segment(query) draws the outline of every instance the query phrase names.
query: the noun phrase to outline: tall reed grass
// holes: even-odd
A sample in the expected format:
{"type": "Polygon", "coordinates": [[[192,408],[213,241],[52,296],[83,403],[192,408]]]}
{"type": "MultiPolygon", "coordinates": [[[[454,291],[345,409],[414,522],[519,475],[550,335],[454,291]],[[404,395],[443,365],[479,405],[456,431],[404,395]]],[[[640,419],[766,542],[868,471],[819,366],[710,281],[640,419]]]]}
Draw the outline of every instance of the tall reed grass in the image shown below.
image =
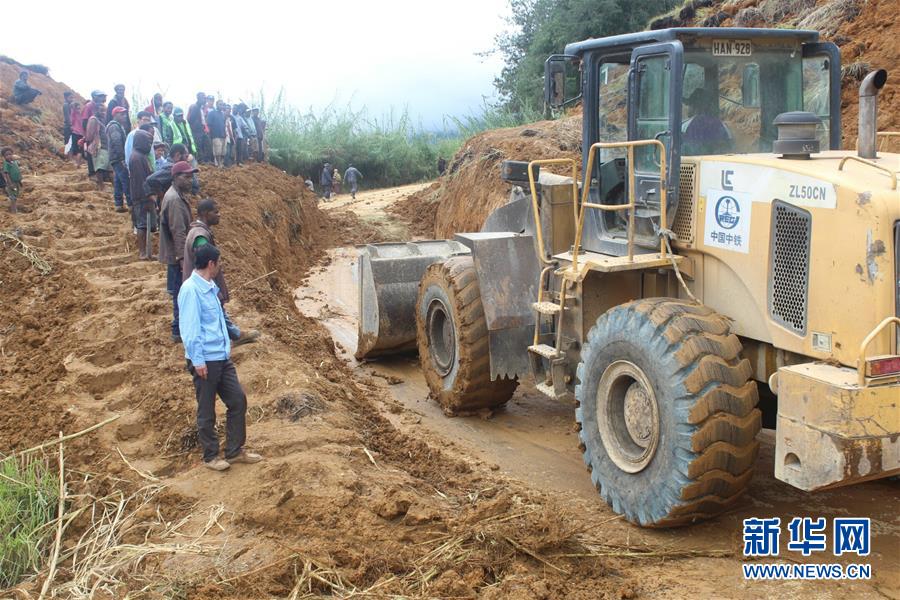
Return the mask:
{"type": "Polygon", "coordinates": [[[0,589],[13,586],[26,576],[37,572],[42,565],[46,552],[47,543],[54,533],[52,523],[56,518],[59,488],[58,476],[55,466],[40,458],[0,458],[0,589]]]}
{"type": "Polygon", "coordinates": [[[272,102],[266,102],[264,96],[254,100],[261,106],[266,119],[270,163],[292,174],[310,177],[318,187],[320,173],[325,162],[330,162],[342,173],[352,164],[363,173],[362,186],[367,187],[395,186],[436,177],[438,157],[444,157],[448,162],[466,138],[488,129],[515,126],[542,118],[537,110],[515,113],[485,104],[480,114],[445,118],[442,131],[429,131],[412,119],[407,110],[391,112],[379,117],[373,116],[365,109],[330,106],[318,113],[311,110],[302,111],[290,106],[279,93],[272,102]]]}

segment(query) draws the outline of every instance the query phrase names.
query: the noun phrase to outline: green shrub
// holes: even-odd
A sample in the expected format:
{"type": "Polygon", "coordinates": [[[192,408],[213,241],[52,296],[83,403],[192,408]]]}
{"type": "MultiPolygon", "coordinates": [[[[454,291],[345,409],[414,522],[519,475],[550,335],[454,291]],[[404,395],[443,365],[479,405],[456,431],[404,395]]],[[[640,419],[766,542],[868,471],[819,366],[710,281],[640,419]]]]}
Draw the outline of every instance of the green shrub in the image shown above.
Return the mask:
{"type": "Polygon", "coordinates": [[[0,460],[0,590],[15,585],[25,576],[37,572],[45,555],[46,545],[54,531],[51,525],[57,514],[59,481],[55,467],[42,460],[20,460],[9,458],[0,460]]]}
{"type": "Polygon", "coordinates": [[[349,105],[343,108],[330,106],[317,114],[311,110],[304,112],[286,104],[280,94],[269,105],[262,99],[258,100],[267,121],[266,133],[268,141],[270,162],[288,173],[310,177],[317,186],[322,166],[327,160],[342,173],[351,163],[363,173],[362,185],[366,187],[394,186],[434,178],[437,174],[437,159],[442,156],[449,161],[464,140],[482,130],[516,125],[539,118],[538,113],[515,114],[485,104],[481,114],[445,119],[444,131],[427,131],[419,124],[414,123],[406,110],[398,113],[392,112],[379,118],[373,117],[364,109],[356,110],[349,105]]]}

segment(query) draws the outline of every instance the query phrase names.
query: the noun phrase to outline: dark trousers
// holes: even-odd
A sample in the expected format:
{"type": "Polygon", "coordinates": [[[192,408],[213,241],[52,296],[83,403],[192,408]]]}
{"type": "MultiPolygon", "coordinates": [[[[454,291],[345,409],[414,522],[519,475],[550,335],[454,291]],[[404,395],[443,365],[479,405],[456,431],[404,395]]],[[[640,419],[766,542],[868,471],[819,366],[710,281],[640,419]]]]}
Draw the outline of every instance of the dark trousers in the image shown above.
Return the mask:
{"type": "Polygon", "coordinates": [[[235,140],[235,161],[237,165],[241,165],[245,159],[246,149],[246,141],[243,137],[235,140]]]}
{"type": "Polygon", "coordinates": [[[172,295],[173,307],[172,335],[180,335],[178,301],[178,295],[182,282],[182,264],[169,264],[167,267],[167,292],[172,295]]]}
{"type": "Polygon", "coordinates": [[[219,361],[206,361],[208,371],[206,379],[199,377],[189,360],[187,364],[188,370],[192,374],[198,406],[197,417],[198,439],[203,451],[203,461],[208,462],[218,457],[219,443],[215,428],[216,423],[215,404],[216,396],[219,396],[227,408],[226,415],[226,440],[224,457],[229,460],[240,453],[246,438],[246,417],[247,403],[246,396],[240,384],[235,367],[230,359],[219,361]]]}
{"type": "Polygon", "coordinates": [[[197,154],[195,157],[199,162],[211,162],[212,156],[211,147],[208,136],[202,127],[192,127],[191,129],[194,140],[196,146],[197,154]]]}
{"type": "Polygon", "coordinates": [[[228,167],[234,164],[234,146],[235,146],[233,142],[227,142],[226,145],[225,155],[224,162],[224,166],[228,167]]]}
{"type": "Polygon", "coordinates": [[[123,196],[130,208],[132,205],[129,180],[129,172],[124,162],[117,162],[112,165],[114,173],[114,202],[116,207],[123,207],[123,196]]]}

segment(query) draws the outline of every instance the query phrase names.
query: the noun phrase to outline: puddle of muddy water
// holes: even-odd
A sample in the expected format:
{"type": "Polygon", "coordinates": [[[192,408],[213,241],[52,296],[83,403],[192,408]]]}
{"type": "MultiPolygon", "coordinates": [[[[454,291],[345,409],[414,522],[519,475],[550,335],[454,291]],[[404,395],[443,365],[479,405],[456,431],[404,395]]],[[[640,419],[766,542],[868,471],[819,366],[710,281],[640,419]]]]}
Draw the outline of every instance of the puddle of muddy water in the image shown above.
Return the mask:
{"type": "MultiPolygon", "coordinates": [[[[421,420],[420,425],[446,436],[489,464],[495,464],[504,472],[544,490],[569,491],[593,499],[596,495],[582,461],[573,427],[574,407],[552,400],[537,392],[530,384],[522,385],[508,404],[488,418],[474,417],[447,418],[430,396],[415,355],[388,357],[358,365],[353,356],[356,347],[358,302],[356,249],[341,248],[330,251],[328,264],[311,275],[305,285],[295,290],[295,302],[300,313],[322,320],[340,347],[342,357],[357,368],[394,383],[386,387],[387,392],[421,420]]],[[[409,421],[409,416],[387,414],[388,418],[409,421]]]]}

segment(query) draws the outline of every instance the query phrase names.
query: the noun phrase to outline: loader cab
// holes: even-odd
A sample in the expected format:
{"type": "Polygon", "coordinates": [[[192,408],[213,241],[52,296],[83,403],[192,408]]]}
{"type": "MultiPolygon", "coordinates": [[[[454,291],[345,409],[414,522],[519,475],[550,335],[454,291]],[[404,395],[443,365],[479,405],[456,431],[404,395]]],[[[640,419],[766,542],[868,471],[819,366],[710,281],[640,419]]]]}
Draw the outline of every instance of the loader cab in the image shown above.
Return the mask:
{"type": "MultiPolygon", "coordinates": [[[[684,28],[636,33],[570,44],[563,55],[549,58],[545,70],[547,84],[545,98],[551,107],[566,103],[570,77],[560,74],[560,65],[579,63],[582,82],[576,96],[583,102],[583,168],[587,168],[588,154],[593,143],[659,139],[666,148],[666,180],[661,183],[659,154],[654,146],[637,147],[634,152],[635,198],[638,205],[635,244],[648,253],[658,247],[661,184],[666,186],[668,229],[677,216],[682,156],[771,152],[777,133],[773,122],[780,113],[803,110],[815,113],[823,120],[818,132],[821,148],[840,148],[840,65],[838,48],[830,43],[818,43],[818,32],[806,31],[721,28],[684,28]]],[[[624,149],[600,149],[589,180],[592,201],[605,204],[626,204],[628,171],[624,149]]],[[[584,250],[622,256],[626,247],[626,212],[591,211],[585,215],[584,250]]]]}

